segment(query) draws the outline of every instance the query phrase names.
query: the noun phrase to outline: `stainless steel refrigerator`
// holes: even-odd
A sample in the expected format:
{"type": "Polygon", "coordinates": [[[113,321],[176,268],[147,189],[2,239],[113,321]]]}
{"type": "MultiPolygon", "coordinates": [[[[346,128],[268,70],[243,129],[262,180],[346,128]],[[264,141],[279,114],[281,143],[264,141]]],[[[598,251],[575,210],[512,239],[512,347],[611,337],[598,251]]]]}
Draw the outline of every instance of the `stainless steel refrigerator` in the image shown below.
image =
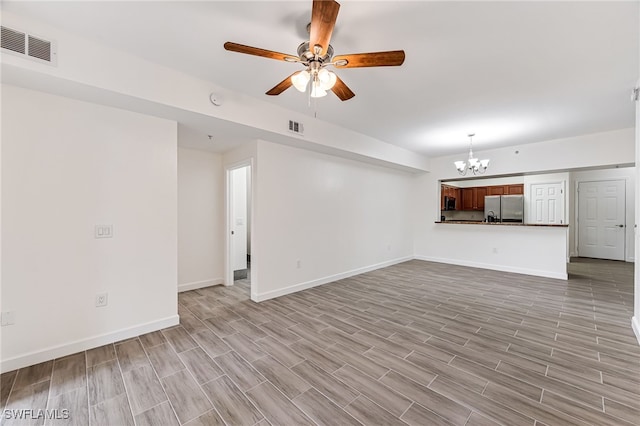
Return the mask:
{"type": "Polygon", "coordinates": [[[500,222],[523,223],[524,213],[524,195],[499,195],[495,196],[485,196],[485,222],[500,222]]]}

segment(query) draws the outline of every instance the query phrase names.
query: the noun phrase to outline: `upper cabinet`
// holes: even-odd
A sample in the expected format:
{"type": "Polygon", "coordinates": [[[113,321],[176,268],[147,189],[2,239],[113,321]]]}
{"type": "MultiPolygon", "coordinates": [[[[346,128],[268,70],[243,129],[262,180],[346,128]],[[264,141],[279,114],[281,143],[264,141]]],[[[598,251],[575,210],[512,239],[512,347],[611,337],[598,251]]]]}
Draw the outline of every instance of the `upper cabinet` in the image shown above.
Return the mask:
{"type": "Polygon", "coordinates": [[[524,193],[524,184],[515,184],[513,185],[507,185],[504,187],[508,189],[506,195],[523,195],[524,193]]]}
{"type": "Polygon", "coordinates": [[[488,193],[488,187],[472,187],[468,188],[462,188],[461,191],[462,197],[462,201],[461,205],[463,210],[479,210],[484,211],[484,198],[488,193]]]}
{"type": "Polygon", "coordinates": [[[511,185],[504,185],[484,186],[464,188],[460,188],[461,199],[458,210],[475,210],[484,211],[485,202],[484,197],[490,195],[521,195],[524,191],[524,184],[513,184],[511,185]]]}
{"type": "Polygon", "coordinates": [[[441,210],[447,210],[445,203],[445,197],[452,198],[456,199],[456,210],[460,210],[460,188],[455,187],[443,184],[441,186],[441,210]]]}

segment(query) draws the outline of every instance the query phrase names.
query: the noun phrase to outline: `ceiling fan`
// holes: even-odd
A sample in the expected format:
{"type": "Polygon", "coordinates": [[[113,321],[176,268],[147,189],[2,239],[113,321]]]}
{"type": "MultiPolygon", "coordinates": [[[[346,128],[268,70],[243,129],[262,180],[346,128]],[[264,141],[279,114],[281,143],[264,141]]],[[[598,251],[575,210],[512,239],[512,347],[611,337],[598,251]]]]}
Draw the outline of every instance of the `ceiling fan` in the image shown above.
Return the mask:
{"type": "Polygon", "coordinates": [[[406,55],[402,50],[342,55],[333,56],[334,50],[330,43],[331,36],[334,29],[340,5],[335,0],[313,0],[311,22],[308,27],[310,36],[309,41],[301,43],[298,47],[296,56],[230,42],[224,44],[225,50],[273,59],[302,64],[306,69],[292,74],[265,93],[269,95],[278,95],[293,85],[299,91],[304,92],[308,89],[311,97],[321,97],[326,95],[327,90],[331,90],[343,101],[350,99],[356,95],[334,72],[327,69],[330,65],[339,68],[371,67],[384,66],[398,66],[403,64],[406,55]]]}

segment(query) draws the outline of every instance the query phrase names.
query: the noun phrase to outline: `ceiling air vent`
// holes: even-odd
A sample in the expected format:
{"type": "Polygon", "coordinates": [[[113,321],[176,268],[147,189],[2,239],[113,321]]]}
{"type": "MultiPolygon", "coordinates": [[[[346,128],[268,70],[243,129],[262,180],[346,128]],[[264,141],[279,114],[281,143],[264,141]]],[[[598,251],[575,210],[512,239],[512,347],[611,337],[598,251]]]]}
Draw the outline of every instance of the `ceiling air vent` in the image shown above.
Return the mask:
{"type": "Polygon", "coordinates": [[[56,47],[55,43],[44,38],[6,27],[1,26],[1,47],[5,52],[15,54],[27,58],[53,65],[56,65],[56,47]]]}
{"type": "Polygon", "coordinates": [[[288,127],[289,131],[298,134],[302,135],[303,133],[303,125],[300,123],[295,121],[289,120],[289,124],[288,127]]]}

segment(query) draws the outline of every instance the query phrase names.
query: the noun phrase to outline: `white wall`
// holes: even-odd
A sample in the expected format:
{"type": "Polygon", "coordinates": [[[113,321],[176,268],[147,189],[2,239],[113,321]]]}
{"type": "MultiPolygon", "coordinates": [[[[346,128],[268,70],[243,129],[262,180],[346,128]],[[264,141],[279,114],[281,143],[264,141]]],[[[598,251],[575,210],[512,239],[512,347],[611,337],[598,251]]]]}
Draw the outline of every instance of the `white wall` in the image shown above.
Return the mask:
{"type": "MultiPolygon", "coordinates": [[[[634,127],[606,132],[597,133],[491,150],[479,151],[475,153],[478,158],[487,158],[491,160],[489,167],[484,177],[497,177],[502,175],[521,174],[526,173],[531,174],[551,172],[565,172],[572,169],[592,167],[623,165],[633,165],[635,156],[634,133],[634,127]]],[[[453,165],[453,161],[459,159],[461,154],[451,156],[432,158],[430,172],[439,179],[455,179],[460,177],[453,165]]],[[[469,179],[477,178],[471,175],[469,179]]]]}
{"type": "Polygon", "coordinates": [[[520,184],[524,183],[524,176],[508,176],[510,177],[486,178],[481,178],[477,177],[474,179],[469,179],[457,181],[444,182],[448,185],[463,188],[478,186],[506,185],[509,184],[520,184]]]}
{"type": "Polygon", "coordinates": [[[206,151],[178,148],[178,284],[179,292],[223,283],[224,269],[224,176],[221,154],[206,151]]]}
{"type": "Polygon", "coordinates": [[[63,91],[68,96],[84,97],[111,103],[115,106],[163,116],[182,117],[181,121],[200,123],[203,131],[207,129],[215,130],[216,125],[228,126],[229,122],[237,123],[239,131],[262,137],[269,136],[275,142],[292,144],[312,149],[417,171],[427,170],[428,159],[419,154],[360,133],[355,132],[309,116],[298,111],[288,110],[269,102],[218,87],[211,82],[193,77],[182,72],[153,63],[131,54],[105,46],[66,31],[14,13],[2,11],[2,24],[13,28],[24,29],[57,42],[60,50],[58,63],[55,67],[11,55],[3,55],[3,80],[19,85],[35,85],[51,92],[63,91]],[[295,120],[304,124],[304,137],[288,132],[288,120],[295,120]],[[225,99],[221,107],[212,106],[208,95],[214,91],[225,99]],[[153,78],[132,78],[132,76],[153,76],[153,78]]]}
{"type": "MultiPolygon", "coordinates": [[[[634,296],[634,316],[632,320],[632,325],[639,343],[640,343],[640,268],[636,265],[635,269],[634,296]]],[[[636,173],[635,187],[636,191],[635,228],[635,243],[634,245],[636,253],[640,253],[640,233],[638,227],[640,224],[640,173],[636,173]]],[[[636,165],[640,164],[640,103],[636,100],[635,141],[635,149],[636,147],[635,159],[636,165]]],[[[638,76],[638,80],[636,83],[636,88],[640,87],[640,65],[639,63],[638,76]]],[[[640,34],[638,36],[640,39],[640,34]]]]}
{"type": "MultiPolygon", "coordinates": [[[[540,253],[551,250],[555,253],[557,248],[549,249],[543,239],[528,245],[517,241],[525,237],[515,227],[505,227],[499,245],[489,244],[473,237],[478,231],[472,231],[472,227],[481,225],[455,225],[463,228],[454,228],[448,224],[434,224],[440,215],[439,180],[456,178],[457,172],[452,161],[459,156],[449,156],[431,159],[432,172],[415,177],[415,196],[416,204],[413,218],[415,225],[415,255],[424,259],[437,259],[447,263],[475,262],[480,268],[485,260],[485,267],[493,269],[528,272],[532,270],[543,271],[551,266],[540,253]],[[497,247],[498,253],[488,253],[489,257],[478,256],[478,250],[488,250],[497,247]],[[520,258],[529,260],[526,265],[516,260],[510,250],[514,250],[520,258]],[[454,241],[456,245],[450,249],[444,249],[454,241]],[[458,229],[468,230],[461,233],[458,229]]],[[[549,172],[566,172],[572,168],[607,166],[630,163],[635,156],[634,129],[624,129],[615,131],[582,136],[477,153],[478,158],[491,158],[491,163],[485,177],[497,177],[505,174],[524,173],[535,174],[549,172]]],[[[531,231],[550,235],[549,231],[533,227],[531,231]]],[[[566,262],[567,242],[561,245],[566,252],[562,257],[566,262]]],[[[557,275],[557,271],[549,270],[547,276],[557,275]]],[[[493,238],[493,234],[486,234],[485,238],[493,238]]]]}
{"type": "Polygon", "coordinates": [[[567,242],[567,228],[557,227],[528,227],[495,225],[439,224],[431,234],[435,250],[428,255],[416,255],[417,259],[488,269],[561,279],[567,279],[566,264],[567,242]],[[535,260],[529,253],[535,253],[535,260]]]}
{"type": "Polygon", "coordinates": [[[624,180],[626,183],[626,226],[625,257],[626,261],[633,262],[635,258],[634,225],[635,223],[635,193],[636,167],[627,167],[625,168],[571,172],[570,197],[571,197],[570,210],[570,223],[572,224],[569,235],[570,251],[572,256],[579,255],[577,248],[577,230],[578,204],[579,194],[577,193],[578,183],[583,182],[609,180],[624,180]]]}
{"type": "Polygon", "coordinates": [[[2,95],[2,311],[16,312],[16,325],[3,327],[1,369],[5,371],[172,325],[177,323],[177,252],[176,123],[125,111],[4,85],[2,95]],[[113,224],[113,239],[94,239],[95,224],[113,224]],[[108,307],[95,308],[95,295],[108,291],[108,307]]]}
{"type": "Polygon", "coordinates": [[[331,281],[367,270],[411,258],[413,254],[413,232],[411,220],[412,192],[412,176],[407,173],[331,156],[262,141],[258,141],[259,170],[253,174],[258,176],[254,194],[258,213],[254,215],[252,270],[255,264],[258,271],[258,283],[252,282],[253,300],[263,300],[331,281]]]}

